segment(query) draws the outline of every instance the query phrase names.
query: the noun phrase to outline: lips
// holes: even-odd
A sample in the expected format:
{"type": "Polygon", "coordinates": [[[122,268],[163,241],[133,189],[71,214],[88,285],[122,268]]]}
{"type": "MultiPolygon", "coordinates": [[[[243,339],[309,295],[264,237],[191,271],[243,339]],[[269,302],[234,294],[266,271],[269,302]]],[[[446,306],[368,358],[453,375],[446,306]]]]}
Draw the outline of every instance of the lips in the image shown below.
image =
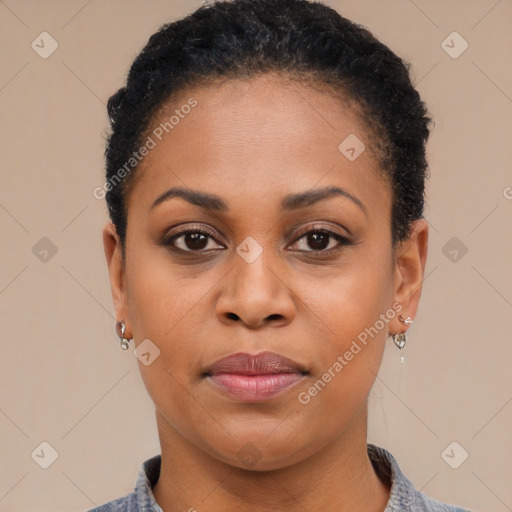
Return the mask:
{"type": "Polygon", "coordinates": [[[305,368],[294,361],[278,354],[270,352],[263,352],[258,354],[238,353],[222,358],[206,369],[203,376],[219,389],[239,401],[252,402],[260,402],[275,397],[296,384],[303,379],[308,372],[305,368]]]}
{"type": "Polygon", "coordinates": [[[307,373],[307,371],[297,363],[290,359],[275,353],[269,352],[263,352],[258,354],[252,355],[248,353],[236,353],[221,359],[209,367],[205,373],[214,375],[219,374],[260,375],[266,375],[286,373],[307,373]]]}

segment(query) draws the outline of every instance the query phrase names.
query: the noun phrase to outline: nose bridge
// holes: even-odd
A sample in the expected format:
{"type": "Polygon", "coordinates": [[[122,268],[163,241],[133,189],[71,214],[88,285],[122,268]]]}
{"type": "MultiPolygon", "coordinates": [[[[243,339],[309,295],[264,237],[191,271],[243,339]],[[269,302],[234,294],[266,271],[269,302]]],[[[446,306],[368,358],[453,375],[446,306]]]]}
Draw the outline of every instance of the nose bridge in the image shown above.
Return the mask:
{"type": "Polygon", "coordinates": [[[248,292],[252,291],[254,295],[260,293],[271,296],[277,291],[275,282],[276,275],[272,268],[272,262],[269,248],[264,249],[256,241],[248,240],[241,243],[237,248],[234,258],[235,273],[234,280],[236,288],[245,288],[248,292]]]}
{"type": "Polygon", "coordinates": [[[226,276],[227,280],[217,303],[217,312],[223,322],[227,319],[241,321],[251,326],[259,326],[267,320],[277,320],[282,323],[290,321],[294,314],[295,307],[288,288],[280,277],[278,266],[270,248],[265,248],[252,238],[248,236],[236,249],[232,256],[232,271],[226,276]]]}

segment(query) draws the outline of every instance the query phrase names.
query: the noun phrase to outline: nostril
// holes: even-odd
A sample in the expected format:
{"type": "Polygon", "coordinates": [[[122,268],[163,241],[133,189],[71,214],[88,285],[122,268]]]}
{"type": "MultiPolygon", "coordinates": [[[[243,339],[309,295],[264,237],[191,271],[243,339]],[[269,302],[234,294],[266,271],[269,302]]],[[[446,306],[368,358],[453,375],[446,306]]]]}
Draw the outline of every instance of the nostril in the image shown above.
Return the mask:
{"type": "Polygon", "coordinates": [[[232,320],[239,320],[238,314],[237,316],[235,313],[227,313],[227,317],[232,320]]]}
{"type": "Polygon", "coordinates": [[[282,315],[278,314],[272,314],[267,317],[269,320],[273,320],[277,319],[278,320],[282,318],[282,315]]]}

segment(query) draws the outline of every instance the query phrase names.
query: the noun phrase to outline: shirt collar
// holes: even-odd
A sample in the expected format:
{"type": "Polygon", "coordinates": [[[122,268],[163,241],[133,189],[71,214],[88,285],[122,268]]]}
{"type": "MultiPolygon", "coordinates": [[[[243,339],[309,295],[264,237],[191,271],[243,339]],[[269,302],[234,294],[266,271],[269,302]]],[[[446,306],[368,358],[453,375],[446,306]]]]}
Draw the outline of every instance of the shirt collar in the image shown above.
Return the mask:
{"type": "Polygon", "coordinates": [[[161,466],[161,455],[156,455],[143,463],[139,471],[135,489],[136,500],[140,512],[164,512],[158,504],[157,504],[153,494],[152,489],[159,479],[161,466]]]}
{"type": "Polygon", "coordinates": [[[415,499],[416,491],[411,481],[407,479],[401,470],[395,458],[385,449],[369,443],[367,447],[369,457],[379,478],[386,484],[391,486],[390,495],[387,505],[384,512],[400,512],[404,510],[411,510],[415,499]]]}

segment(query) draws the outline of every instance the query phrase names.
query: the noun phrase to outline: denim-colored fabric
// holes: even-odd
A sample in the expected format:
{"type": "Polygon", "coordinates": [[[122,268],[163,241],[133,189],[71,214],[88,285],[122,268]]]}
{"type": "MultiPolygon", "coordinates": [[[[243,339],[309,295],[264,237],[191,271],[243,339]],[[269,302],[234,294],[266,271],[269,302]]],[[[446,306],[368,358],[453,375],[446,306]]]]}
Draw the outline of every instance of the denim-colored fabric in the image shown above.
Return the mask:
{"type": "MultiPolygon", "coordinates": [[[[367,447],[369,457],[379,477],[386,483],[391,485],[390,497],[384,512],[470,512],[465,509],[443,503],[433,499],[416,490],[413,485],[404,475],[400,469],[396,460],[387,450],[369,443],[367,447]]],[[[144,462],[140,468],[135,488],[131,494],[90,510],[87,512],[164,512],[155,501],[151,490],[158,480],[160,472],[161,455],[157,455],[144,462]]]]}

